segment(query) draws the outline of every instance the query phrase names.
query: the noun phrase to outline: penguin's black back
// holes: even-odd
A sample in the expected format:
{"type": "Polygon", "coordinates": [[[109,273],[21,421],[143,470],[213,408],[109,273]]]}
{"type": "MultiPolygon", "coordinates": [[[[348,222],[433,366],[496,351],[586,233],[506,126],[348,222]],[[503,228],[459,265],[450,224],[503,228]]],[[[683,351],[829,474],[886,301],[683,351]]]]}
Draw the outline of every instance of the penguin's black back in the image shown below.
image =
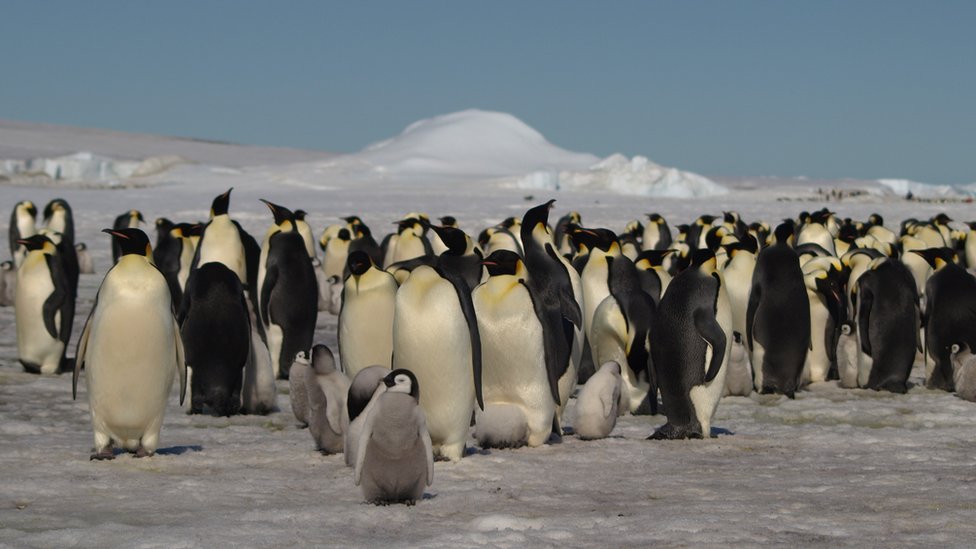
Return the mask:
{"type": "Polygon", "coordinates": [[[283,334],[282,348],[279,357],[279,377],[286,379],[293,359],[299,351],[306,351],[312,347],[317,314],[318,291],[317,280],[303,240],[297,230],[275,233],[270,239],[265,278],[262,286],[259,307],[264,321],[281,327],[283,334]]]}
{"type": "Polygon", "coordinates": [[[865,272],[858,280],[858,318],[862,349],[873,358],[873,365],[866,388],[903,393],[907,392],[907,380],[914,362],[917,347],[918,297],[914,279],[908,268],[899,260],[887,260],[873,270],[865,272]]]}
{"type": "Polygon", "coordinates": [[[926,346],[928,355],[934,358],[936,365],[929,384],[931,388],[954,390],[953,371],[950,355],[950,345],[957,343],[966,343],[970,349],[976,348],[976,332],[973,328],[976,323],[976,278],[957,265],[949,263],[930,277],[926,285],[926,346]]]}

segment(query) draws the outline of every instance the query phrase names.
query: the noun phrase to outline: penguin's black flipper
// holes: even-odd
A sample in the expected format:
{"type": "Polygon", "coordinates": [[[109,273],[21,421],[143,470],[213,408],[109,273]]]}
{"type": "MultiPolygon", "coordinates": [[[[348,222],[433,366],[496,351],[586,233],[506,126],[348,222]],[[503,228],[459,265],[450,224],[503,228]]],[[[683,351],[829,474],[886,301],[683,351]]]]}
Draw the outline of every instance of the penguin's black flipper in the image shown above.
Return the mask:
{"type": "MultiPolygon", "coordinates": [[[[754,346],[753,341],[755,336],[754,329],[754,325],[756,318],[756,314],[759,304],[762,292],[762,285],[754,283],[751,289],[747,306],[746,331],[747,348],[751,352],[754,346]]],[[[762,280],[754,274],[753,280],[762,280]]]]}
{"type": "Polygon", "coordinates": [[[261,290],[259,310],[261,317],[265,325],[269,325],[270,321],[269,306],[271,293],[277,282],[278,274],[278,268],[276,263],[269,262],[266,267],[266,271],[261,290]]]}
{"type": "Polygon", "coordinates": [[[70,327],[71,318],[67,318],[62,311],[62,306],[69,298],[66,278],[59,258],[53,255],[44,255],[48,269],[52,278],[54,289],[44,303],[42,314],[45,326],[52,338],[64,340],[59,335],[59,331],[63,334],[66,327],[70,327]],[[56,316],[58,312],[62,312],[60,326],[56,322],[56,316]]]}
{"type": "Polygon", "coordinates": [[[463,313],[468,326],[471,343],[473,372],[476,398],[479,408],[484,411],[484,404],[482,386],[482,355],[480,335],[472,297],[462,277],[448,271],[438,268],[439,274],[454,286],[463,313]]]}
{"type": "Polygon", "coordinates": [[[860,304],[858,310],[857,319],[861,345],[861,350],[869,356],[872,356],[869,333],[870,311],[873,304],[873,294],[867,285],[861,285],[860,290],[860,304]]]}
{"type": "Polygon", "coordinates": [[[694,321],[695,327],[699,334],[712,348],[712,357],[705,374],[704,382],[707,383],[713,380],[717,375],[722,366],[725,356],[725,348],[727,340],[725,333],[710,311],[704,309],[700,309],[694,312],[694,321]]]}
{"type": "Polygon", "coordinates": [[[558,380],[566,370],[568,366],[568,348],[560,336],[565,337],[565,334],[560,334],[558,329],[568,325],[559,312],[546,308],[544,303],[535,295],[531,287],[524,281],[520,280],[520,284],[528,291],[536,315],[542,327],[544,358],[551,394],[557,406],[560,402],[558,387],[558,380]]]}
{"type": "MultiPolygon", "coordinates": [[[[576,300],[571,283],[567,275],[558,282],[559,290],[558,294],[560,302],[560,311],[562,315],[577,328],[582,327],[582,314],[579,304],[576,300]]],[[[556,265],[562,268],[562,264],[556,251],[551,245],[546,244],[545,249],[547,254],[556,265]]]]}

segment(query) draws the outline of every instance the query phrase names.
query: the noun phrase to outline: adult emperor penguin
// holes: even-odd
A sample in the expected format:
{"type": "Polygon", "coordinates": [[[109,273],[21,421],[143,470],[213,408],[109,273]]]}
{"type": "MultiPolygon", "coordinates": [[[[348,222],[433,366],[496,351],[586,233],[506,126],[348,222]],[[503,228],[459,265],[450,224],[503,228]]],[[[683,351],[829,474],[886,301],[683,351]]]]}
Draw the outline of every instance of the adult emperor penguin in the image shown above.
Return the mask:
{"type": "Polygon", "coordinates": [[[397,292],[393,328],[393,369],[410,369],[427,387],[420,401],[426,414],[435,451],[439,456],[457,462],[462,457],[475,404],[483,409],[481,381],[482,355],[479,331],[471,296],[459,274],[426,265],[415,268],[397,292]]]}
{"type": "MultiPolygon", "coordinates": [[[[124,228],[139,228],[144,221],[143,215],[140,211],[132,209],[116,217],[113,224],[113,229],[118,230],[124,228]]],[[[112,245],[113,263],[117,262],[121,255],[121,250],[118,244],[113,241],[112,245]]]]}
{"type": "Polygon", "coordinates": [[[312,366],[306,373],[306,389],[308,397],[308,418],[309,432],[315,442],[317,449],[324,454],[333,454],[342,452],[344,447],[343,427],[349,422],[346,418],[346,400],[350,386],[349,379],[337,369],[332,351],[325,345],[319,344],[312,348],[312,366]]]}
{"type": "Polygon", "coordinates": [[[621,376],[621,367],[616,361],[611,361],[602,365],[590,379],[583,385],[578,394],[573,426],[576,434],[579,438],[586,440],[593,440],[607,437],[615,426],[618,415],[622,381],[621,376]]]}
{"type": "Polygon", "coordinates": [[[858,367],[858,385],[865,388],[902,393],[907,392],[907,381],[915,359],[919,329],[918,298],[914,280],[908,268],[901,262],[894,259],[881,258],[874,261],[870,269],[859,278],[857,284],[857,309],[855,317],[858,325],[859,352],[858,367]]]}
{"type": "Polygon", "coordinates": [[[193,269],[211,261],[223,263],[235,273],[243,285],[248,283],[246,255],[240,228],[229,216],[229,204],[232,188],[212,200],[209,222],[203,228],[201,237],[196,249],[193,264],[193,269]]]}
{"type": "Polygon", "coordinates": [[[60,241],[55,243],[73,296],[77,296],[77,289],[80,270],[78,263],[77,252],[75,248],[75,233],[72,209],[65,199],[58,198],[50,201],[45,207],[44,212],[45,228],[60,234],[60,241]]]}
{"type": "Polygon", "coordinates": [[[156,246],[153,251],[154,262],[166,279],[172,293],[174,305],[178,308],[182,301],[184,288],[189,277],[190,267],[194,254],[194,248],[190,236],[191,225],[185,223],[175,224],[164,218],[156,219],[157,233],[156,246]]]}
{"type": "Polygon", "coordinates": [[[11,214],[10,223],[8,229],[8,240],[10,252],[16,268],[19,268],[27,252],[23,245],[16,243],[20,240],[26,239],[37,233],[36,223],[37,209],[33,203],[25,200],[19,202],[15,205],[11,214]]]}
{"type": "Polygon", "coordinates": [[[427,428],[424,411],[418,403],[420,396],[420,388],[416,377],[409,370],[397,369],[383,379],[387,390],[379,395],[366,420],[359,441],[355,471],[355,483],[361,486],[367,502],[376,504],[403,503],[411,505],[422,498],[424,488],[433,482],[433,463],[432,440],[427,428]]]}
{"type": "Polygon", "coordinates": [[[672,237],[669,225],[665,219],[657,212],[648,214],[649,223],[644,228],[644,232],[642,236],[642,246],[644,250],[664,250],[669,248],[672,242],[672,237]]]}
{"type": "Polygon", "coordinates": [[[277,217],[282,209],[287,218],[276,224],[280,230],[268,236],[266,257],[264,277],[259,283],[260,291],[260,304],[258,308],[264,325],[273,368],[278,379],[287,379],[291,361],[299,351],[311,348],[317,316],[318,292],[316,276],[306,251],[304,241],[294,223],[293,213],[278,206],[272,209],[277,217]]]}
{"type": "Polygon", "coordinates": [[[667,423],[656,430],[651,439],[709,438],[711,421],[725,386],[725,367],[729,357],[732,332],[732,316],[726,291],[716,267],[715,255],[708,249],[694,251],[690,267],[675,277],[661,301],[653,326],[651,351],[667,419],[667,423]]]}
{"type": "Polygon", "coordinates": [[[475,437],[483,448],[505,448],[526,445],[536,447],[546,443],[552,430],[559,399],[558,382],[559,374],[554,363],[545,359],[547,353],[552,354],[555,350],[546,348],[542,319],[546,313],[536,306],[539,301],[526,283],[527,273],[520,257],[510,250],[498,250],[483,261],[489,276],[472,294],[482,347],[482,384],[485,406],[483,412],[477,411],[475,437]]]}
{"type": "Polygon", "coordinates": [[[351,467],[355,466],[359,440],[365,420],[375,401],[378,394],[386,390],[386,386],[383,382],[383,378],[391,372],[390,368],[382,366],[369,366],[359,371],[351,381],[346,401],[346,413],[344,417],[348,423],[343,427],[344,443],[344,458],[347,466],[351,467]]]}
{"type": "Polygon", "coordinates": [[[972,328],[976,323],[976,278],[955,262],[955,254],[950,248],[931,248],[911,252],[923,257],[935,270],[926,283],[926,299],[924,317],[926,355],[935,363],[926,365],[926,387],[954,391],[950,346],[954,344],[966,344],[970,350],[976,347],[976,332],[972,328]]]}
{"type": "Polygon", "coordinates": [[[350,273],[343,286],[342,304],[339,314],[337,333],[340,362],[346,375],[353,379],[363,368],[376,364],[391,369],[393,357],[393,325],[398,285],[392,275],[376,267],[369,255],[362,251],[355,251],[349,255],[347,263],[350,273]]]}
{"type": "Polygon", "coordinates": [[[802,272],[798,263],[797,255],[790,245],[794,228],[789,224],[783,223],[775,229],[775,243],[760,252],[755,266],[747,310],[746,327],[746,340],[750,349],[756,389],[763,393],[778,392],[792,398],[799,386],[806,355],[810,344],[810,307],[802,272]]]}
{"type": "Polygon", "coordinates": [[[826,381],[830,376],[831,369],[836,370],[837,366],[836,349],[842,323],[848,319],[846,300],[843,295],[842,266],[840,260],[831,256],[812,259],[805,263],[802,268],[810,309],[810,347],[805,360],[801,382],[805,384],[826,381]]]}
{"type": "Polygon", "coordinates": [[[312,229],[306,220],[307,212],[301,209],[297,209],[292,213],[294,213],[296,225],[299,233],[303,238],[309,258],[316,258],[315,240],[312,229]]]}
{"type": "Polygon", "coordinates": [[[148,237],[139,229],[106,230],[121,244],[123,256],[107,273],[98,291],[93,309],[86,323],[79,341],[72,385],[74,399],[77,394],[77,383],[81,370],[85,368],[94,437],[93,459],[112,459],[114,443],[136,453],[137,457],[152,455],[156,451],[167,401],[174,378],[178,374],[180,381],[180,405],[185,395],[186,371],[183,349],[165,278],[152,264],[148,237]]]}
{"type": "Polygon", "coordinates": [[[202,413],[206,410],[216,416],[231,416],[240,411],[244,370],[250,351],[250,330],[246,299],[243,286],[234,272],[222,263],[208,262],[195,270],[188,281],[179,312],[178,321],[185,354],[185,362],[192,372],[190,413],[202,413]]]}
{"type": "Polygon", "coordinates": [[[558,220],[554,229],[552,238],[557,251],[561,255],[571,253],[572,249],[570,241],[570,234],[572,230],[581,225],[581,216],[579,212],[575,211],[571,211],[558,220]]]}
{"type": "Polygon", "coordinates": [[[584,337],[583,332],[583,290],[579,275],[566,258],[558,253],[548,226],[548,215],[555,201],[551,200],[530,209],[524,215],[520,226],[525,265],[529,275],[527,282],[534,298],[538,299],[537,310],[544,312],[543,329],[546,349],[556,351],[546,355],[547,371],[551,368],[558,374],[559,402],[556,415],[560,418],[576,385],[583,358],[584,337]]]}
{"type": "Polygon", "coordinates": [[[335,276],[340,280],[344,279],[344,274],[352,237],[348,229],[342,227],[335,237],[331,239],[324,252],[322,270],[327,278],[335,276]]]}
{"type": "Polygon", "coordinates": [[[388,243],[384,260],[384,269],[395,263],[433,254],[430,242],[426,236],[425,219],[419,216],[413,217],[408,217],[396,222],[398,229],[395,238],[391,237],[388,243]]]}
{"type": "Polygon", "coordinates": [[[658,304],[672,278],[673,278],[664,266],[665,259],[673,250],[645,250],[640,253],[634,263],[638,271],[642,289],[649,295],[656,305],[658,304]]]}
{"type": "Polygon", "coordinates": [[[66,349],[73,323],[75,300],[54,243],[44,235],[37,234],[26,239],[17,240],[18,244],[24,246],[27,252],[18,272],[16,290],[14,298],[17,344],[19,361],[27,372],[50,374],[66,370],[66,349]]]}

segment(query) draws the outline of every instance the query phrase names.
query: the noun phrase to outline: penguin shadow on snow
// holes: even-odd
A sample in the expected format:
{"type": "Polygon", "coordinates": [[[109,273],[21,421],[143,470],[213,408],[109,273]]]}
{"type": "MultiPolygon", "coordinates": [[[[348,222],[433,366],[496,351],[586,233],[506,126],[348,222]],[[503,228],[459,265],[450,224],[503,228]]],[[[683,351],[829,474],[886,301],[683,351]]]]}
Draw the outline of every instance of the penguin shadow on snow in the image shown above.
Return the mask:
{"type": "MultiPolygon", "coordinates": [[[[153,455],[160,456],[178,456],[183,455],[189,452],[203,452],[203,445],[186,445],[184,446],[175,446],[157,449],[153,455]]],[[[136,454],[121,448],[115,447],[112,451],[112,459],[116,458],[122,455],[126,454],[130,455],[133,459],[143,459],[136,454]]],[[[108,461],[106,460],[92,459],[91,461],[108,461]]],[[[152,456],[144,456],[152,458],[152,456]]]]}

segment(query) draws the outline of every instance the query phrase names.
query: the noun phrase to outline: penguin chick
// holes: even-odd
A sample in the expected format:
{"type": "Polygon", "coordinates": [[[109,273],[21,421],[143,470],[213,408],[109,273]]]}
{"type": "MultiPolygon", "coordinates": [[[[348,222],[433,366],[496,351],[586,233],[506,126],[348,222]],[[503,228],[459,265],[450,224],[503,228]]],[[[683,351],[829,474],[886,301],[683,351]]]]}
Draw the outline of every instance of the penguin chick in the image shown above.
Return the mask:
{"type": "Polygon", "coordinates": [[[735,331],[732,341],[725,386],[723,396],[749,396],[753,390],[753,373],[749,353],[744,341],[739,333],[735,331]]]}
{"type": "Polygon", "coordinates": [[[958,343],[951,346],[951,357],[953,368],[954,383],[957,396],[968,401],[976,402],[976,357],[965,343],[958,343]]]}
{"type": "Polygon", "coordinates": [[[294,414],[301,427],[308,427],[308,413],[309,407],[308,392],[306,388],[306,377],[311,369],[310,361],[304,351],[300,351],[296,356],[289,371],[289,397],[294,414]]]}
{"type": "Polygon", "coordinates": [[[848,321],[843,323],[838,338],[836,355],[839,380],[839,386],[846,388],[857,388],[858,366],[858,345],[856,328],[853,322],[848,321]]]}
{"type": "Polygon", "coordinates": [[[75,245],[79,266],[79,274],[94,274],[95,272],[90,252],[89,252],[85,243],[82,242],[75,245]]]}
{"type": "Polygon", "coordinates": [[[388,389],[379,395],[365,422],[358,446],[355,470],[355,483],[361,486],[366,501],[379,505],[401,502],[411,506],[422,497],[424,488],[433,482],[433,455],[431,439],[427,429],[425,415],[419,404],[419,385],[413,373],[405,369],[398,369],[393,371],[382,380],[388,389]]]}
{"type": "Polygon", "coordinates": [[[580,390],[577,397],[576,416],[574,427],[576,433],[582,440],[590,440],[604,438],[614,429],[618,414],[619,402],[622,382],[620,365],[615,361],[610,361],[603,364],[595,374],[589,378],[580,390]]]}
{"type": "Polygon", "coordinates": [[[0,264],[0,306],[7,307],[13,305],[17,282],[17,270],[12,261],[5,261],[0,264]]]}
{"type": "Polygon", "coordinates": [[[309,431],[319,450],[326,455],[343,452],[343,418],[346,397],[349,389],[349,382],[345,375],[336,369],[332,352],[327,346],[319,344],[313,347],[311,368],[306,372],[305,380],[308,402],[308,421],[309,431]]]}
{"type": "Polygon", "coordinates": [[[389,367],[374,365],[362,369],[356,374],[350,385],[346,401],[346,413],[344,417],[348,423],[343,424],[344,446],[344,455],[346,466],[355,467],[359,439],[365,420],[378,395],[386,390],[386,386],[383,382],[383,378],[391,371],[389,367]]]}

